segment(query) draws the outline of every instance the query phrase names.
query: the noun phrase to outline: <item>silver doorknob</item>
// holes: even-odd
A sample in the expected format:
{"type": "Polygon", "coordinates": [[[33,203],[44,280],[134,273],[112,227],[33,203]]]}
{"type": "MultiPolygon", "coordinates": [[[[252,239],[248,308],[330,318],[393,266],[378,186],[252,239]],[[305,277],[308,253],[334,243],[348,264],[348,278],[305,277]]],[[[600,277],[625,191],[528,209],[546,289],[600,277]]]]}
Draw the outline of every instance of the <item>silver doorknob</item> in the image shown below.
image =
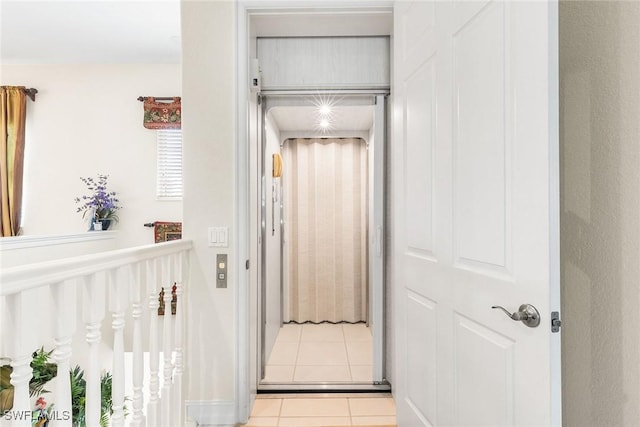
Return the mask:
{"type": "Polygon", "coordinates": [[[511,313],[504,308],[500,306],[492,306],[491,309],[499,309],[503,311],[508,317],[515,321],[520,321],[527,326],[532,328],[537,327],[540,323],[540,315],[537,309],[533,305],[527,304],[522,304],[517,312],[511,313]]]}

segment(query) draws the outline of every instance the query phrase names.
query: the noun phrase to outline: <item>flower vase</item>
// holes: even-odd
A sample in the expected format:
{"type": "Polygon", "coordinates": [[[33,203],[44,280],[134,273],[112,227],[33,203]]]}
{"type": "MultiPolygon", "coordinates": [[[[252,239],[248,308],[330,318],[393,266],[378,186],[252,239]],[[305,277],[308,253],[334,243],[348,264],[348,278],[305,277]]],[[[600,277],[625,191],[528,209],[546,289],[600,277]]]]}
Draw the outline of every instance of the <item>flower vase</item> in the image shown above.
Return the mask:
{"type": "Polygon", "coordinates": [[[104,231],[108,230],[113,220],[109,219],[103,218],[101,219],[97,219],[93,224],[95,232],[96,231],[104,231]]]}
{"type": "Polygon", "coordinates": [[[89,221],[89,227],[88,231],[94,231],[95,229],[95,209],[93,208],[91,208],[86,211],[87,215],[88,213],[89,221]]]}

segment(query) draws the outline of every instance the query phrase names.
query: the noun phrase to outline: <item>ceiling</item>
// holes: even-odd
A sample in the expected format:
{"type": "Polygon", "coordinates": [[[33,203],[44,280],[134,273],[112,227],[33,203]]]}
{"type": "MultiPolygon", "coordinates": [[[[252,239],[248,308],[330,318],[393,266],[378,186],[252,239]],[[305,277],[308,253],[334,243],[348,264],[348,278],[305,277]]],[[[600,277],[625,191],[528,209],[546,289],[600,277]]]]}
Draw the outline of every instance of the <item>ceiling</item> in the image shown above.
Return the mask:
{"type": "MultiPolygon", "coordinates": [[[[3,64],[122,63],[181,63],[181,41],[180,0],[0,0],[0,59],[3,64]]],[[[346,0],[322,0],[323,9],[314,8],[313,13],[309,13],[308,9],[292,10],[265,9],[252,14],[252,33],[257,36],[386,35],[392,34],[391,0],[368,0],[369,7],[364,12],[357,2],[346,0]]],[[[314,2],[299,0],[301,6],[314,2]]]]}
{"type": "Polygon", "coordinates": [[[326,129],[322,129],[319,124],[321,119],[321,115],[317,107],[304,107],[298,106],[274,107],[269,110],[272,118],[280,132],[311,132],[315,131],[321,134],[324,132],[329,132],[333,133],[345,131],[369,131],[373,125],[374,115],[374,106],[369,105],[367,106],[335,106],[333,107],[328,120],[330,126],[326,129]]]}
{"type": "Polygon", "coordinates": [[[113,0],[91,1],[64,1],[58,0],[36,1],[0,0],[0,59],[3,64],[68,63],[181,63],[180,18],[180,0],[145,0],[131,1],[113,0]]]}

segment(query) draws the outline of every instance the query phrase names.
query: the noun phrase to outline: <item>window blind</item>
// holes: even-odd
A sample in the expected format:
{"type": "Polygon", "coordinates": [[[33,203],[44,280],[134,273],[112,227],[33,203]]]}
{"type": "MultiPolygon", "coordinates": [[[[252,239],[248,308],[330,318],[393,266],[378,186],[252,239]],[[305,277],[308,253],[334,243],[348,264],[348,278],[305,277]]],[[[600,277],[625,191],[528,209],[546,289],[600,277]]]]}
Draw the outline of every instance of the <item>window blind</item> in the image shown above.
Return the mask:
{"type": "Polygon", "coordinates": [[[157,131],[157,195],[158,199],[167,200],[174,200],[181,199],[183,194],[182,159],[182,134],[180,129],[163,129],[157,131]]]}

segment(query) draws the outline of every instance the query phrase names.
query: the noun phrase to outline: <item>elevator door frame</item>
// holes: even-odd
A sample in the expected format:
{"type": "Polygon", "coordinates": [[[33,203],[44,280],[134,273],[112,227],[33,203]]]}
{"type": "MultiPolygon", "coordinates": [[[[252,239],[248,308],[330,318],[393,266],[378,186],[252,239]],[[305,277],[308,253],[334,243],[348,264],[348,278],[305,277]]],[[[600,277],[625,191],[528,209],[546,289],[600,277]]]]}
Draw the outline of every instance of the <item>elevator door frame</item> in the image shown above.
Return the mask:
{"type": "MultiPolygon", "coordinates": [[[[326,391],[386,391],[391,388],[385,377],[385,246],[384,242],[385,226],[384,208],[385,204],[385,157],[388,116],[387,99],[388,93],[378,91],[374,92],[356,91],[360,95],[369,96],[374,99],[374,141],[368,141],[368,169],[369,179],[367,191],[368,209],[368,251],[367,262],[368,266],[367,291],[369,292],[367,322],[372,332],[372,341],[373,363],[371,383],[356,382],[346,383],[324,382],[304,383],[298,382],[284,383],[264,383],[262,379],[265,373],[266,359],[265,337],[266,331],[266,276],[265,272],[267,256],[265,243],[267,235],[267,217],[265,177],[268,172],[266,155],[266,120],[269,92],[264,92],[259,95],[258,109],[259,143],[258,157],[260,170],[257,175],[259,214],[258,222],[260,226],[258,244],[258,311],[258,359],[257,388],[258,392],[309,390],[326,391]]],[[[281,303],[280,309],[282,320],[283,271],[281,267],[280,283],[281,303]]],[[[297,95],[306,96],[311,95],[315,92],[300,91],[297,95]]],[[[333,94],[353,94],[352,90],[333,94]]],[[[281,240],[281,248],[285,241],[281,240]]]]}

